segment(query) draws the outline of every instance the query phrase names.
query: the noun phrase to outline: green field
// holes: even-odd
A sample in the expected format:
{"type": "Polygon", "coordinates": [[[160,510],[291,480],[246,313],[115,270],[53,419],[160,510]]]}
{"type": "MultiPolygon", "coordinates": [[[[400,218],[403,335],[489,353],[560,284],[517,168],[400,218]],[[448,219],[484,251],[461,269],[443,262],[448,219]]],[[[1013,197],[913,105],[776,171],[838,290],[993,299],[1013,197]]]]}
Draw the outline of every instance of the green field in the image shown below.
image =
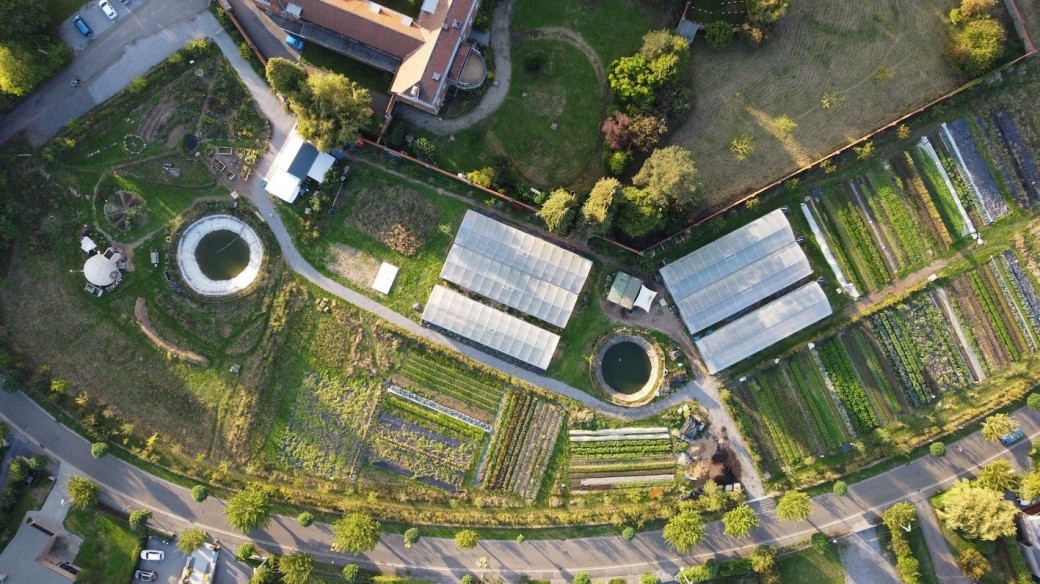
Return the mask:
{"type": "Polygon", "coordinates": [[[96,510],[84,510],[70,509],[65,520],[65,527],[71,532],[83,538],[83,544],[75,560],[75,564],[84,570],[92,573],[98,581],[109,582],[130,582],[141,549],[142,535],[132,532],[124,520],[118,519],[96,510]]]}

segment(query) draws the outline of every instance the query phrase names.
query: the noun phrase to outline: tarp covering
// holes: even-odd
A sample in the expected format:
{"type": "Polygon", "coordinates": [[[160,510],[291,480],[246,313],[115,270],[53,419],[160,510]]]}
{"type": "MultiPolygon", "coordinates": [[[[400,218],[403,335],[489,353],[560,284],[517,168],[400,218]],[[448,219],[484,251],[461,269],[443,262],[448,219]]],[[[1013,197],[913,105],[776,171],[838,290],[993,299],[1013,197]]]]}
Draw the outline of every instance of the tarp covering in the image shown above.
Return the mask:
{"type": "Polygon", "coordinates": [[[386,262],[383,262],[372,284],[372,288],[385,295],[389,294],[397,275],[399,268],[386,262]]]}
{"type": "Polygon", "coordinates": [[[268,181],[265,189],[272,195],[289,203],[293,203],[298,196],[300,191],[300,179],[284,171],[278,169],[268,181]]]}
{"type": "Polygon", "coordinates": [[[543,370],[548,367],[559,342],[559,336],[499,310],[482,304],[443,286],[434,286],[422,316],[422,320],[493,350],[543,370]]]}
{"type": "Polygon", "coordinates": [[[568,321],[591,267],[591,261],[553,244],[475,212],[468,210],[440,274],[442,278],[493,300],[562,328],[568,321]]]}
{"type": "Polygon", "coordinates": [[[643,285],[640,289],[638,296],[633,305],[636,308],[640,308],[649,313],[653,301],[656,297],[658,293],[643,285]]]}
{"type": "Polygon", "coordinates": [[[97,248],[97,244],[88,236],[84,236],[81,240],[81,249],[83,252],[88,253],[97,248]]]}
{"type": "Polygon", "coordinates": [[[781,210],[776,210],[732,232],[662,268],[661,275],[691,333],[696,333],[726,318],[737,314],[758,302],[796,283],[813,273],[804,253],[796,241],[789,223],[781,210]]]}
{"type": "Polygon", "coordinates": [[[726,325],[695,342],[709,372],[714,374],[821,320],[832,313],[827,297],[818,283],[812,282],[726,325]]]}

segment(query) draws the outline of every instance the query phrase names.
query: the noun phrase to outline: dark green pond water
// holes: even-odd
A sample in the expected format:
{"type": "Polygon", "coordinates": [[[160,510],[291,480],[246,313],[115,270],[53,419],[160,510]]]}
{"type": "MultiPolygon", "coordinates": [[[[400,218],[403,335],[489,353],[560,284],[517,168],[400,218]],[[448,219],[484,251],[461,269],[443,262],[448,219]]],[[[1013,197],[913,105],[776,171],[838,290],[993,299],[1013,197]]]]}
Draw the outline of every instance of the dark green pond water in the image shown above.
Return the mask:
{"type": "Polygon", "coordinates": [[[218,230],[205,235],[198,244],[195,253],[198,264],[203,274],[213,280],[229,280],[240,274],[248,264],[250,252],[249,247],[243,239],[235,232],[228,230],[218,230]]]}
{"type": "Polygon", "coordinates": [[[650,358],[645,350],[639,345],[633,342],[626,341],[615,344],[606,351],[603,357],[602,368],[603,377],[607,384],[617,392],[625,394],[635,393],[645,385],[649,378],[651,370],[650,358]]]}

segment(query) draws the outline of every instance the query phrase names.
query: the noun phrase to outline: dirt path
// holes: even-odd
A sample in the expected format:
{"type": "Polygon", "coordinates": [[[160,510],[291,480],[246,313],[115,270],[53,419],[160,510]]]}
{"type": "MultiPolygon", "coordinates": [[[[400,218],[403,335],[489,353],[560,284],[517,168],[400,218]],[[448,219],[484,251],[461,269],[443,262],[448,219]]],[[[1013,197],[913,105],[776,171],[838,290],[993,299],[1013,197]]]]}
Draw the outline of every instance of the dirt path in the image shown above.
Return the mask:
{"type": "Polygon", "coordinates": [[[918,288],[932,275],[942,270],[952,261],[959,256],[954,256],[940,259],[909,274],[905,277],[895,281],[891,284],[860,297],[857,301],[846,309],[845,316],[850,319],[864,312],[870,311],[886,299],[894,297],[903,297],[908,292],[918,288]]]}
{"type": "Polygon", "coordinates": [[[135,316],[141,329],[148,338],[159,348],[187,362],[204,367],[209,365],[208,359],[194,352],[179,348],[160,337],[150,322],[148,315],[146,301],[142,298],[138,297],[135,304],[135,316]]]}

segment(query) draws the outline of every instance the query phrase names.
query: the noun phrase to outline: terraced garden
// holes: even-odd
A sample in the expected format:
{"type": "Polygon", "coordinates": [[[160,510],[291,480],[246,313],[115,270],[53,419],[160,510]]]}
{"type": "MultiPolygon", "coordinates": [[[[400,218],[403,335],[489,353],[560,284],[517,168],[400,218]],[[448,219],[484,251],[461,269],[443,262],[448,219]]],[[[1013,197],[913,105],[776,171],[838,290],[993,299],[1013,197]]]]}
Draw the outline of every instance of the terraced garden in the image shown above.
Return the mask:
{"type": "Polygon", "coordinates": [[[571,431],[569,441],[569,479],[571,492],[576,494],[607,490],[639,489],[658,484],[672,482],[677,467],[671,438],[666,428],[642,428],[638,429],[589,431],[571,431]]]}

